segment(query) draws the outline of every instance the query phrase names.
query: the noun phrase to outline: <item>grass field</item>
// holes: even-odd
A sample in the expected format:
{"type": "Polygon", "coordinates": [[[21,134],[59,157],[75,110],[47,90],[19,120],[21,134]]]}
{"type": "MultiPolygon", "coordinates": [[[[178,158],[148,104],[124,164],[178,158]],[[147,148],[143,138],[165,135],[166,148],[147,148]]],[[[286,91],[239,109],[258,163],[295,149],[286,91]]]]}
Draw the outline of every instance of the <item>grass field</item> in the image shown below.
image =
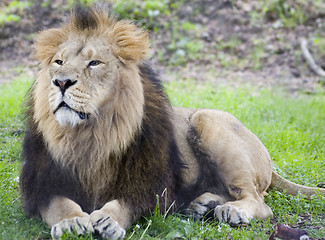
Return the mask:
{"type": "MultiPolygon", "coordinates": [[[[294,98],[286,96],[280,91],[260,90],[251,87],[232,89],[226,87],[198,84],[190,80],[181,82],[169,82],[166,87],[173,105],[188,107],[216,108],[224,110],[233,114],[261,139],[268,149],[274,163],[274,169],[283,176],[298,183],[313,186],[325,181],[325,94],[303,95],[294,98]]],[[[308,200],[302,196],[293,197],[282,193],[271,190],[265,201],[273,210],[276,220],[253,221],[247,226],[233,228],[226,224],[220,224],[214,221],[204,222],[196,222],[177,215],[165,217],[154,212],[151,217],[141,220],[128,231],[126,239],[262,239],[268,239],[277,223],[287,224],[292,227],[307,228],[313,238],[325,238],[325,198],[308,200]]],[[[0,85],[0,239],[10,240],[31,239],[50,239],[50,231],[43,222],[37,219],[27,219],[22,211],[19,190],[19,180],[21,145],[24,134],[24,127],[22,111],[22,102],[30,84],[29,80],[22,76],[9,85],[0,85]]],[[[87,236],[81,237],[66,235],[61,239],[98,239],[98,237],[87,236]]]]}

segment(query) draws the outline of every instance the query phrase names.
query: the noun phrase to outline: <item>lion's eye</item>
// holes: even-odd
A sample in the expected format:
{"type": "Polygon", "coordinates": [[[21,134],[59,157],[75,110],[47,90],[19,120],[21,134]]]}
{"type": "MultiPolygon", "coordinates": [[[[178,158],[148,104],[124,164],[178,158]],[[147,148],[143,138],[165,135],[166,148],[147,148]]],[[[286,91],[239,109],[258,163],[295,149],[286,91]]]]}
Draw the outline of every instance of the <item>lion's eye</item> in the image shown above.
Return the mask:
{"type": "Polygon", "coordinates": [[[63,65],[63,61],[61,60],[55,60],[55,63],[59,65],[63,65]]]}
{"type": "Polygon", "coordinates": [[[90,61],[88,64],[89,67],[97,66],[101,63],[103,63],[101,61],[97,60],[92,60],[94,61],[90,61]]]}

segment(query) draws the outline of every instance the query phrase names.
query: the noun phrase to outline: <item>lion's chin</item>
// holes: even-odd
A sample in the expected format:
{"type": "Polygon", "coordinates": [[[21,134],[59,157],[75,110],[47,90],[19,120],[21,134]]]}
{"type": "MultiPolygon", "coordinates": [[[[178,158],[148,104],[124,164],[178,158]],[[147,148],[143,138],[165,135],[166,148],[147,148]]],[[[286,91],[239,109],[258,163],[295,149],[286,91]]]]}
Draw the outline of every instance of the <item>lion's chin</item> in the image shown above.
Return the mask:
{"type": "Polygon", "coordinates": [[[82,123],[87,119],[88,119],[88,114],[77,112],[69,108],[64,107],[60,107],[55,113],[55,120],[62,126],[67,126],[74,127],[82,123]]]}

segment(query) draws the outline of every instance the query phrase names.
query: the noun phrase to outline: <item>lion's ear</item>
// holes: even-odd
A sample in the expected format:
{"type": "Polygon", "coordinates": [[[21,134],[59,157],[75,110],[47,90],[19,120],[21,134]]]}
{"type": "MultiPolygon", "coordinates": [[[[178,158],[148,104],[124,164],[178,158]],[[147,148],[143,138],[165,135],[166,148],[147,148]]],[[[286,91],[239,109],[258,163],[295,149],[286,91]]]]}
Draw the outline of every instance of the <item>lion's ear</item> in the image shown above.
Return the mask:
{"type": "Polygon", "coordinates": [[[63,30],[65,29],[50,29],[42,32],[37,36],[35,44],[35,49],[34,56],[38,61],[49,63],[59,49],[59,45],[65,41],[66,41],[67,33],[63,30]]]}
{"type": "Polygon", "coordinates": [[[149,41],[147,32],[143,31],[128,21],[123,20],[116,23],[113,28],[113,38],[116,45],[114,52],[119,58],[122,62],[129,61],[138,62],[145,59],[149,52],[149,41]]]}

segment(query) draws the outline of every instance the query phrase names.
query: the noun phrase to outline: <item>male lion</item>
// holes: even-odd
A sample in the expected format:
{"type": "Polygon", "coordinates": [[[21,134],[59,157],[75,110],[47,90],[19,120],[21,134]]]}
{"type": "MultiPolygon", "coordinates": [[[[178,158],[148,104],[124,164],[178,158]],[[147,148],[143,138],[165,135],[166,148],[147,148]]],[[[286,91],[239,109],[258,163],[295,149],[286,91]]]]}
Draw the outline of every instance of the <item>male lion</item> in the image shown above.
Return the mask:
{"type": "Polygon", "coordinates": [[[222,111],[205,109],[197,110],[171,107],[161,84],[154,72],[144,61],[149,50],[148,35],[127,21],[116,21],[100,10],[76,7],[71,16],[69,23],[59,28],[43,31],[37,38],[35,56],[41,63],[39,72],[30,92],[27,129],[23,145],[23,167],[21,175],[21,184],[25,209],[28,215],[40,216],[51,228],[52,238],[59,238],[65,230],[70,232],[74,229],[79,234],[97,231],[103,238],[116,239],[123,238],[127,228],[141,217],[153,210],[157,202],[156,195],[160,196],[160,209],[169,209],[175,201],[175,207],[200,219],[212,209],[216,219],[231,224],[247,223],[252,218],[264,219],[273,215],[272,211],[263,201],[263,197],[270,186],[288,189],[288,193],[295,194],[299,191],[307,195],[314,194],[316,190],[324,194],[324,190],[294,185],[273,172],[268,152],[259,139],[230,114],[222,111]]]}

